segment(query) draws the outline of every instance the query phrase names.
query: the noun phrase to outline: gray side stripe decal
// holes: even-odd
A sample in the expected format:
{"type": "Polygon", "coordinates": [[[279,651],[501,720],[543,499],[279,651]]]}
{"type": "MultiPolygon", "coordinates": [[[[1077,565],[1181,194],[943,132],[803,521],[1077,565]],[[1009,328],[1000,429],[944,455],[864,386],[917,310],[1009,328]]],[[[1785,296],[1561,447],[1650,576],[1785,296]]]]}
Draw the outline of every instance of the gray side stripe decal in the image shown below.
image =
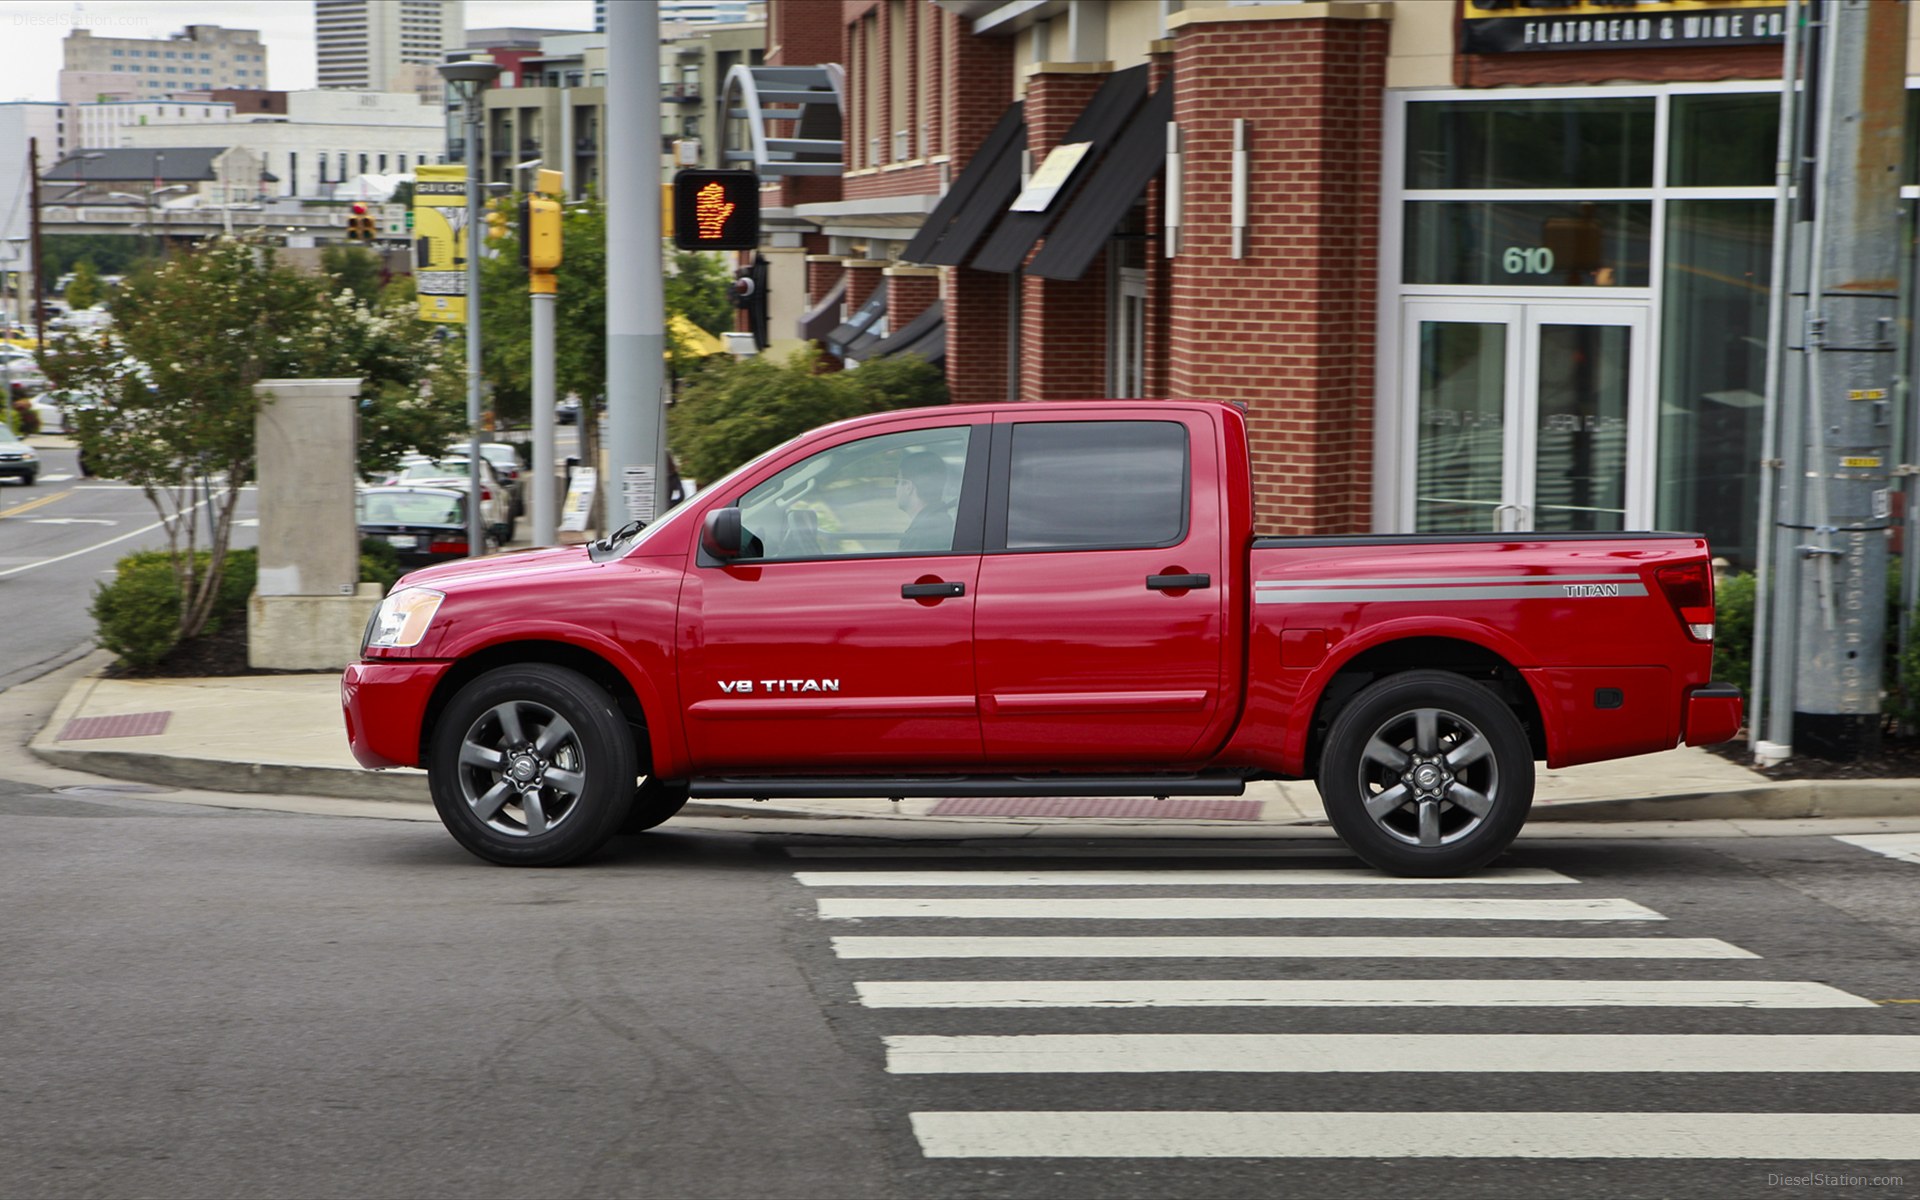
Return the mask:
{"type": "Polygon", "coordinates": [[[1647,596],[1647,588],[1639,582],[1555,583],[1545,584],[1496,586],[1432,587],[1298,587],[1257,589],[1254,599],[1256,604],[1282,604],[1432,601],[1468,601],[1522,599],[1581,599],[1647,596]]]}
{"type": "Polygon", "coordinates": [[[1320,579],[1284,579],[1255,581],[1255,588],[1308,587],[1324,588],[1337,587],[1425,586],[1468,584],[1534,585],[1591,582],[1639,582],[1641,577],[1635,572],[1602,574],[1563,574],[1548,576],[1503,575],[1479,577],[1448,577],[1432,576],[1390,577],[1378,575],[1358,578],[1320,579]]]}

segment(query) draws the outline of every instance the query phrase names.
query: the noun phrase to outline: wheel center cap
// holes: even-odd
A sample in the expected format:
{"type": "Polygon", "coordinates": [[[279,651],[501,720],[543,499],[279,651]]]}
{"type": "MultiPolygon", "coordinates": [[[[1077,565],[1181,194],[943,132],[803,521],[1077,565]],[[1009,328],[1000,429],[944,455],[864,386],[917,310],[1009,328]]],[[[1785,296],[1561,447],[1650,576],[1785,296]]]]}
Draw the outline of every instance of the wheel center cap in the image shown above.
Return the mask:
{"type": "Polygon", "coordinates": [[[1431,792],[1437,789],[1442,781],[1442,774],[1438,767],[1431,763],[1421,763],[1413,772],[1413,782],[1418,789],[1431,792]]]}
{"type": "Polygon", "coordinates": [[[506,772],[509,778],[518,784],[525,784],[530,782],[539,774],[540,768],[539,760],[528,754],[519,754],[512,758],[506,772]]]}

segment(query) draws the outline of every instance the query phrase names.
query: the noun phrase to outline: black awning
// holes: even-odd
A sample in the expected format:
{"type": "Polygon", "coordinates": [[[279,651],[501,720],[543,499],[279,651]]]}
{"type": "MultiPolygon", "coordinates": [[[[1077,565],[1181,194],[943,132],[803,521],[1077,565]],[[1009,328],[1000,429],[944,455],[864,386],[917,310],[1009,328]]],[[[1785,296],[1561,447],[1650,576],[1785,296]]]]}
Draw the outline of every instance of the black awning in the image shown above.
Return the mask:
{"type": "Polygon", "coordinates": [[[1166,84],[1145,103],[1048,234],[1045,244],[1027,267],[1029,274],[1062,280],[1076,280],[1082,277],[1165,161],[1167,125],[1173,118],[1173,88],[1166,84]]]}
{"type": "Polygon", "coordinates": [[[863,349],[860,356],[869,359],[909,353],[917,354],[928,361],[938,363],[944,359],[944,302],[936,300],[911,321],[876,344],[863,349]]]}
{"type": "Polygon", "coordinates": [[[841,321],[842,305],[848,283],[847,274],[843,271],[840,277],[826,295],[798,320],[798,336],[804,340],[825,340],[841,321]]]}
{"type": "MultiPolygon", "coordinates": [[[[1060,143],[1092,142],[1095,155],[1104,155],[1148,92],[1148,67],[1143,65],[1112,73],[1092,97],[1060,143]]],[[[1017,271],[1035,243],[1046,234],[1058,215],[1072,205],[1074,197],[1085,190],[1085,181],[1093,172],[1085,166],[1074,174],[1047,212],[1007,212],[998,227],[971,263],[977,269],[1006,273],[1017,271]]]]}
{"type": "Polygon", "coordinates": [[[1018,191],[1020,159],[1026,144],[1022,102],[1013,102],[901,254],[904,261],[934,265],[960,265],[998,214],[1012,201],[1018,191]]]}
{"type": "Polygon", "coordinates": [[[847,321],[834,329],[824,339],[827,349],[836,356],[845,357],[857,347],[863,347],[879,340],[870,330],[886,311],[886,280],[883,276],[869,297],[847,321]]]}

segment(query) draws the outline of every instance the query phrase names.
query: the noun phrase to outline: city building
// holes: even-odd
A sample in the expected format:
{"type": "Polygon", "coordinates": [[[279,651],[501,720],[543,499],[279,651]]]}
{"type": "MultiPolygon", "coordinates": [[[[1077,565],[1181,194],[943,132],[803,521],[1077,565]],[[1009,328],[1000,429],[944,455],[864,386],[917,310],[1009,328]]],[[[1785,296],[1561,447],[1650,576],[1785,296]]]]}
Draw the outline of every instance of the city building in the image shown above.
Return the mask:
{"type": "MultiPolygon", "coordinates": [[[[64,105],[50,102],[17,102],[0,104],[0,259],[18,256],[20,240],[29,236],[30,149],[37,144],[39,170],[46,170],[63,157],[67,149],[67,111],[64,105]]],[[[1,260],[0,269],[18,269],[1,260]]]]}
{"type": "Polygon", "coordinates": [[[64,104],[104,100],[137,101],[165,98],[178,92],[233,88],[259,90],[268,87],[268,51],[256,30],[227,29],[216,25],[188,25],[183,31],[162,39],[102,37],[85,28],[72,28],[63,41],[63,66],[59,76],[59,95],[64,104]]]}
{"type": "MultiPolygon", "coordinates": [[[[1738,568],[1755,562],[1783,25],[1777,3],[1649,0],[1629,9],[1593,0],[1258,4],[1101,0],[850,0],[833,24],[805,0],[771,0],[769,65],[844,67],[844,147],[829,165],[775,103],[734,124],[724,153],[760,171],[775,332],[818,340],[849,362],[913,348],[943,360],[955,401],[1112,396],[1206,397],[1244,403],[1252,431],[1259,529],[1267,534],[1679,528],[1700,531],[1738,568]]],[[[1905,53],[1909,79],[1920,65],[1920,20],[1905,53]]]]}
{"type": "Polygon", "coordinates": [[[254,195],[326,199],[362,175],[404,174],[420,163],[442,161],[444,150],[441,112],[414,93],[359,92],[312,90],[270,94],[269,111],[243,112],[230,102],[76,105],[74,119],[86,137],[83,146],[148,150],[168,147],[241,148],[257,160],[254,195]]]}
{"type": "Polygon", "coordinates": [[[41,201],[42,206],[135,205],[159,209],[174,205],[203,205],[241,204],[257,199],[262,171],[259,157],[240,147],[163,146],[150,148],[85,151],[71,155],[41,172],[41,201]]]}
{"type": "Polygon", "coordinates": [[[395,88],[396,78],[407,78],[401,69],[412,64],[437,65],[449,52],[465,45],[465,0],[314,0],[318,86],[323,89],[411,90],[411,85],[395,88]]]}

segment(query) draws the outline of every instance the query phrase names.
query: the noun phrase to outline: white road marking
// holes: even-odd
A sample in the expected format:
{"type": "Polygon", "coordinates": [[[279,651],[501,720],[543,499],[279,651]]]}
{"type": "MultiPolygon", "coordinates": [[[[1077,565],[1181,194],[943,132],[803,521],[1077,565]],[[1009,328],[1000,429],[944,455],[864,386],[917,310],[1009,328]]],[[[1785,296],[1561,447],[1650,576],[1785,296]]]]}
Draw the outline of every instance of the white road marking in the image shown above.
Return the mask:
{"type": "Polygon", "coordinates": [[[119,524],[116,520],[100,518],[25,518],[30,523],[45,525],[82,525],[113,526],[119,524]]]}
{"type": "Polygon", "coordinates": [[[1838,836],[1836,840],[1907,862],[1920,863],[1920,834],[1904,833],[1900,834],[1883,834],[1838,836]]]}
{"type": "Polygon", "coordinates": [[[1759,955],[1717,939],[1700,938],[1468,937],[904,937],[835,936],[830,940],[840,959],[1079,958],[1400,958],[1651,959],[1757,959],[1759,955]]]}
{"type": "Polygon", "coordinates": [[[1527,868],[1491,869],[1469,879],[1406,878],[1375,873],[1365,869],[1280,868],[1260,870],[1081,870],[1020,871],[799,871],[793,876],[804,886],[838,888],[1160,886],[1358,885],[1371,886],[1500,885],[1567,885],[1579,882],[1552,870],[1527,868]]]}
{"type": "Polygon", "coordinates": [[[925,1156],[935,1158],[1303,1158],[1750,1159],[1780,1162],[1840,1163],[1913,1159],[1920,1144],[1920,1115],[1869,1113],[1567,1112],[1422,1112],[1416,1118],[1385,1120],[1380,1112],[1038,1112],[917,1112],[910,1119],[925,1156]]]}
{"type": "Polygon", "coordinates": [[[863,1007],[895,1009],[1006,1008],[1287,1007],[1686,1007],[1786,1009],[1876,1007],[1873,1001],[1821,983],[1729,980],[1662,981],[1471,979],[1261,980],[979,980],[861,981],[854,984],[863,1007]]]}
{"type": "Polygon", "coordinates": [[[1891,1073],[1920,1072],[1920,1037],[1909,1035],[1713,1035],[1509,1034],[1211,1034],[1064,1034],[951,1036],[887,1035],[887,1070],[894,1074],[1216,1073],[1891,1073]]]}
{"type": "Polygon", "coordinates": [[[42,473],[37,478],[41,484],[67,482],[77,477],[71,473],[42,473]]]}
{"type": "Polygon", "coordinates": [[[1274,919],[1479,920],[1534,921],[1664,921],[1663,915],[1626,899],[1545,899],[1423,898],[1293,899],[1206,897],[1132,898],[1010,898],[818,898],[819,917],[826,920],[893,918],[1167,920],[1274,919]]]}

